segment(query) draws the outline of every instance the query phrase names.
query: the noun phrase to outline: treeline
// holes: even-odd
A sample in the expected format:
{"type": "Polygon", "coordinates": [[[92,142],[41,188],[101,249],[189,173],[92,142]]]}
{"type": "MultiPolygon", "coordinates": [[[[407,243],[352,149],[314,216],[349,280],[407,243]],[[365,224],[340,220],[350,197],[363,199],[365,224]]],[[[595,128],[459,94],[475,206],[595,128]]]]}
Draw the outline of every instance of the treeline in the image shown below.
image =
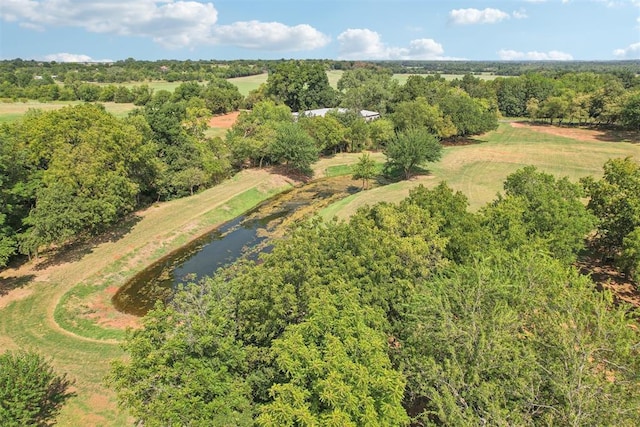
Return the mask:
{"type": "MultiPolygon", "coordinates": [[[[241,263],[200,284],[185,287],[167,307],[159,305],[144,318],[144,327],[130,332],[124,344],[128,360],[115,362],[109,380],[121,403],[143,425],[279,426],[526,425],[636,425],[640,423],[639,332],[630,307],[613,305],[610,294],[600,292],[572,266],[588,234],[599,220],[579,200],[584,196],[580,186],[527,167],[506,178],[503,194],[474,214],[467,211],[467,198],[442,184],[432,189],[418,187],[400,204],[383,203],[361,209],[347,222],[313,220],[300,225],[257,264],[241,263]]],[[[623,169],[628,181],[637,180],[638,167],[629,159],[610,165],[610,180],[623,169]]],[[[593,194],[607,179],[589,185],[593,194]]]]}
{"type": "MultiPolygon", "coordinates": [[[[183,60],[169,60],[147,61],[130,58],[111,62],[70,63],[66,62],[23,60],[18,58],[0,61],[0,82],[8,81],[19,85],[36,76],[52,77],[59,82],[65,82],[67,78],[74,79],[84,82],[114,83],[141,82],[152,80],[179,81],[207,81],[214,77],[229,78],[259,74],[276,67],[287,60],[183,60]]],[[[428,61],[418,60],[374,61],[326,60],[305,60],[305,62],[320,64],[326,69],[335,70],[350,70],[370,66],[387,69],[396,74],[485,74],[501,76],[517,76],[528,73],[554,74],[572,72],[610,73],[624,79],[636,77],[639,62],[635,60],[607,61],[428,61]]]]}
{"type": "Polygon", "coordinates": [[[115,118],[100,105],[86,104],[48,112],[30,111],[21,121],[0,126],[0,265],[4,265],[16,253],[33,255],[53,244],[61,245],[103,232],[134,210],[155,200],[172,198],[192,194],[196,190],[219,182],[229,176],[231,168],[227,147],[220,138],[205,137],[211,112],[202,98],[191,98],[186,94],[160,91],[144,106],[123,119],[115,118]]]}
{"type": "Polygon", "coordinates": [[[28,61],[19,59],[0,61],[0,82],[25,88],[31,80],[50,79],[57,82],[66,83],[76,82],[113,83],[156,81],[206,81],[216,78],[230,78],[261,74],[267,69],[267,64],[263,61],[189,61],[166,60],[154,61],[138,61],[130,58],[122,61],[81,63],[28,61]]]}

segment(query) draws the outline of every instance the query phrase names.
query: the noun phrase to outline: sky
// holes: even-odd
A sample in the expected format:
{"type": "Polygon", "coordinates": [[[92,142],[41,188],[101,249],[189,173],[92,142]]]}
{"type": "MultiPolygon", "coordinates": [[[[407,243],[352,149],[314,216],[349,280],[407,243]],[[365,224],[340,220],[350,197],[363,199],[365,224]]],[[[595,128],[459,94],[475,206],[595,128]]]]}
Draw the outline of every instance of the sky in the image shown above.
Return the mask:
{"type": "Polygon", "coordinates": [[[179,60],[290,59],[399,60],[603,60],[640,59],[640,0],[293,0],[98,0],[0,0],[0,59],[16,58],[64,62],[113,61],[131,58],[143,60],[175,59],[179,60]]]}

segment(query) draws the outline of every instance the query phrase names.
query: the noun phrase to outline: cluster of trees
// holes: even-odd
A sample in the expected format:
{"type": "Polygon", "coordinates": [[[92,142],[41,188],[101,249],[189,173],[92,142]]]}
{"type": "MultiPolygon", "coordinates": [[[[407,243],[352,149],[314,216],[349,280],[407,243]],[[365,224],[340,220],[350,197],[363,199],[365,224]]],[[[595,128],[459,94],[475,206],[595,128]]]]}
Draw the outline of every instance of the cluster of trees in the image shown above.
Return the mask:
{"type": "Polygon", "coordinates": [[[15,352],[7,351],[0,355],[0,425],[8,427],[37,426],[51,425],[66,401],[75,394],[69,390],[73,383],[65,374],[60,375],[56,373],[48,360],[36,353],[23,351],[15,352]]]}
{"type": "Polygon", "coordinates": [[[144,106],[126,118],[119,119],[108,113],[99,105],[85,104],[49,112],[31,111],[20,121],[0,126],[0,263],[1,267],[16,253],[37,254],[39,248],[55,244],[61,245],[90,235],[101,233],[137,208],[155,200],[172,198],[191,194],[199,188],[213,184],[229,176],[231,167],[227,148],[222,139],[204,136],[211,110],[204,99],[181,92],[172,93],[160,91],[144,106]]]}
{"type": "Polygon", "coordinates": [[[186,286],[168,306],[159,305],[143,319],[144,327],[129,333],[124,345],[128,359],[115,362],[108,381],[117,391],[120,403],[144,425],[258,425],[262,426],[363,425],[636,425],[640,421],[639,332],[625,307],[616,307],[607,293],[598,293],[588,278],[580,275],[572,265],[596,219],[581,202],[582,187],[528,167],[507,178],[504,194],[475,213],[468,212],[466,197],[441,184],[433,189],[418,187],[400,204],[383,203],[361,209],[347,222],[313,220],[300,225],[257,264],[242,262],[198,285],[186,286]]]}
{"type": "Polygon", "coordinates": [[[640,271],[640,165],[631,158],[611,159],[605,163],[603,176],[600,180],[596,180],[591,177],[584,178],[582,182],[589,197],[588,208],[599,220],[593,242],[597,250],[605,260],[613,260],[616,265],[632,279],[638,282],[640,271]]]}
{"type": "Polygon", "coordinates": [[[232,78],[260,74],[267,70],[267,63],[261,60],[249,61],[244,60],[224,61],[194,61],[188,60],[182,61],[174,60],[142,61],[129,59],[112,62],[75,63],[65,62],[46,62],[17,59],[0,61],[0,81],[19,87],[26,87],[37,76],[47,79],[51,78],[58,82],[76,81],[100,83],[116,83],[158,81],[207,81],[217,78],[232,78]]]}
{"type": "Polygon", "coordinates": [[[526,74],[522,76],[507,78],[500,78],[488,83],[495,91],[499,108],[503,115],[513,117],[529,117],[535,120],[547,120],[551,123],[571,122],[581,124],[595,124],[618,125],[634,129],[640,129],[640,77],[623,75],[586,73],[566,73],[553,76],[547,76],[543,74],[526,74]]]}

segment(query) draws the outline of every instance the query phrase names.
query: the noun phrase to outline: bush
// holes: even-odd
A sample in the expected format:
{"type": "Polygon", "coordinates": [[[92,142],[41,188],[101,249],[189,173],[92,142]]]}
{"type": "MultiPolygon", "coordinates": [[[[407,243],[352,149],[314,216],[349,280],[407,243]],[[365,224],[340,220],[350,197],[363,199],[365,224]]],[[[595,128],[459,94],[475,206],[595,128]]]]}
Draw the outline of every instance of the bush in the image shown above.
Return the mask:
{"type": "Polygon", "coordinates": [[[66,400],[74,394],[67,391],[73,382],[67,378],[66,374],[57,375],[48,361],[37,353],[20,351],[18,352],[6,352],[0,356],[0,425],[8,427],[13,426],[46,425],[54,420],[66,400]]]}

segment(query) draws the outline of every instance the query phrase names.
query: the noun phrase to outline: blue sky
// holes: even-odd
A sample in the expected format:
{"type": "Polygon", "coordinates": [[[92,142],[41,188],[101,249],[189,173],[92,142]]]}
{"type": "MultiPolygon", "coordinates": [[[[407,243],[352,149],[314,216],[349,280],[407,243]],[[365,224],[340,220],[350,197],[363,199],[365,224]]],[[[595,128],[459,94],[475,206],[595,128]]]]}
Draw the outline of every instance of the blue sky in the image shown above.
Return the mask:
{"type": "Polygon", "coordinates": [[[452,0],[202,0],[0,0],[0,58],[69,61],[94,61],[127,59],[240,59],[317,58],[361,60],[390,59],[544,60],[595,60],[640,59],[640,0],[514,0],[508,1],[452,0]]]}

